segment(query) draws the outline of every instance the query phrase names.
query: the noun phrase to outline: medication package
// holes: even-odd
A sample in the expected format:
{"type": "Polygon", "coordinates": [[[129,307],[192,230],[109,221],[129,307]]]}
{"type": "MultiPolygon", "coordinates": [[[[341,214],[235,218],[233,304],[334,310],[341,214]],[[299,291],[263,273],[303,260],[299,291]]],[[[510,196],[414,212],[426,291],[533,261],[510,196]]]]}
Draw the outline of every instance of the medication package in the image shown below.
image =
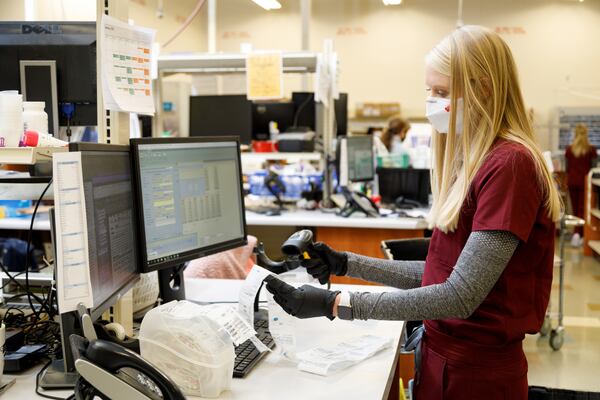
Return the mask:
{"type": "Polygon", "coordinates": [[[326,347],[319,347],[295,354],[298,360],[298,369],[304,371],[320,375],[326,376],[349,367],[365,360],[373,356],[377,353],[391,346],[392,340],[389,338],[371,335],[364,335],[357,338],[326,347]]]}
{"type": "Polygon", "coordinates": [[[238,345],[249,339],[258,341],[253,327],[238,313],[236,308],[225,304],[202,306],[186,301],[173,301],[155,308],[147,313],[142,322],[139,335],[141,356],[156,366],[171,378],[186,395],[216,398],[224,391],[229,389],[231,385],[235,356],[233,344],[238,345]]]}

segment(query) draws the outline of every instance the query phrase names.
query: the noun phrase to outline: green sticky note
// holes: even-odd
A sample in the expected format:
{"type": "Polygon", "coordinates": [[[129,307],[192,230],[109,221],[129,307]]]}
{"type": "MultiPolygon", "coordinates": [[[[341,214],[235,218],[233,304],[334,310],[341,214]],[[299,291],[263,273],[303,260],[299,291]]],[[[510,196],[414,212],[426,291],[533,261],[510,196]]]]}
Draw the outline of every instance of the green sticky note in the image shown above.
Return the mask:
{"type": "Polygon", "coordinates": [[[129,89],[129,94],[134,95],[134,89],[129,89]]]}
{"type": "Polygon", "coordinates": [[[128,78],[128,82],[129,84],[133,84],[133,79],[132,78],[128,78]]]}
{"type": "Polygon", "coordinates": [[[132,68],[128,67],[127,68],[127,73],[132,73],[132,68]]]}

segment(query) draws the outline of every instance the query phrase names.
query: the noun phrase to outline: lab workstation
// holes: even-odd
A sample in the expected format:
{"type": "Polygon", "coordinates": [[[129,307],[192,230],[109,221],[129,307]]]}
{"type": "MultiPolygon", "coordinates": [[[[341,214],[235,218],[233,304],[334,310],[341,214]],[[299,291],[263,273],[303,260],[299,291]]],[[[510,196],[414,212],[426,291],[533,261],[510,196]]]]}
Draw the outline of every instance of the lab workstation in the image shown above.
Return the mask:
{"type": "Polygon", "coordinates": [[[600,55],[590,38],[600,36],[600,4],[594,1],[279,0],[0,0],[0,398],[77,400],[290,399],[424,400],[435,399],[600,399],[596,374],[600,366],[600,170],[597,166],[600,141],[600,82],[595,68],[600,55]]]}

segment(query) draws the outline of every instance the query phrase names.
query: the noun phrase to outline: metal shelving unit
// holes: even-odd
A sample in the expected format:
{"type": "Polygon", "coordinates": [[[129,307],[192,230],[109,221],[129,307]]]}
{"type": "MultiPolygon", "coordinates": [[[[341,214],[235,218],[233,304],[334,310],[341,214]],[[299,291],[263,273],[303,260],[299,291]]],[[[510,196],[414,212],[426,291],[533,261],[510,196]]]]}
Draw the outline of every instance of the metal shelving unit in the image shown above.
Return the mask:
{"type": "MultiPolygon", "coordinates": [[[[158,78],[154,83],[155,104],[157,110],[161,110],[162,100],[162,80],[167,76],[178,73],[217,74],[238,74],[246,72],[246,54],[240,53],[195,53],[197,54],[174,55],[160,55],[157,62],[158,78]]],[[[331,179],[327,160],[334,155],[333,142],[335,127],[333,84],[326,88],[326,101],[316,103],[316,128],[317,140],[322,139],[322,150],[319,155],[325,174],[324,195],[324,202],[328,204],[332,189],[331,179]]],[[[335,73],[339,70],[338,66],[333,64],[337,62],[331,41],[325,41],[323,53],[307,52],[282,52],[283,73],[315,73],[318,69],[337,79],[335,73]]],[[[154,119],[154,133],[160,132],[163,123],[161,113],[157,113],[154,119]]],[[[292,153],[281,153],[281,159],[288,159],[292,153]]],[[[261,157],[252,155],[248,157],[261,157]]]]}

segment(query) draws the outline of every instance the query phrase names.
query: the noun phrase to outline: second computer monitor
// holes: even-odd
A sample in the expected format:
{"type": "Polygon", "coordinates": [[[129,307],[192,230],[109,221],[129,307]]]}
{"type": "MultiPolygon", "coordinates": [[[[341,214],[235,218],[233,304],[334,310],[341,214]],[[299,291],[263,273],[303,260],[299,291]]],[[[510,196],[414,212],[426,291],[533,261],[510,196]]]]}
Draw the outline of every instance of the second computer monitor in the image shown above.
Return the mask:
{"type": "Polygon", "coordinates": [[[347,152],[348,168],[348,178],[350,182],[369,181],[374,179],[375,174],[374,161],[373,142],[371,136],[352,136],[345,139],[347,152]]]}
{"type": "Polygon", "coordinates": [[[252,104],[245,95],[203,95],[203,96],[190,96],[190,123],[189,132],[190,136],[206,137],[223,136],[240,136],[240,141],[244,144],[250,144],[252,139],[252,104]]]}
{"type": "Polygon", "coordinates": [[[177,266],[189,260],[247,244],[244,208],[239,141],[233,137],[216,138],[193,138],[137,139],[131,140],[134,163],[137,177],[137,192],[139,201],[142,268],[145,272],[177,266]]]}

